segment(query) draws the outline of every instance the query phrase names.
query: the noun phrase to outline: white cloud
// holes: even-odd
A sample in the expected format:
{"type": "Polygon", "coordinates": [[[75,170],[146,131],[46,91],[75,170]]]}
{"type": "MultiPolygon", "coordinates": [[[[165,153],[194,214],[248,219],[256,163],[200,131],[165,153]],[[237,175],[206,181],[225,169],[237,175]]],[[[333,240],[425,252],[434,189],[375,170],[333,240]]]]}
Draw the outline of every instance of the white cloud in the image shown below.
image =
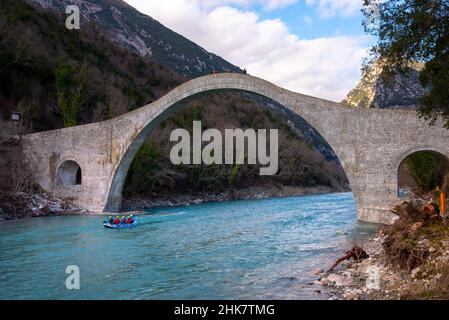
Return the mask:
{"type": "Polygon", "coordinates": [[[205,0],[201,1],[193,0],[191,1],[195,2],[203,8],[215,8],[223,6],[229,6],[236,5],[242,7],[248,8],[255,5],[259,5],[268,10],[272,10],[284,7],[298,2],[298,0],[205,0]]]}
{"type": "MultiPolygon", "coordinates": [[[[299,2],[304,1],[308,6],[316,8],[320,17],[327,18],[337,15],[346,16],[351,16],[359,13],[362,6],[362,0],[201,0],[192,0],[191,2],[200,7],[206,9],[211,9],[226,6],[239,6],[245,8],[249,8],[257,5],[261,6],[265,9],[270,10],[281,8],[295,4],[299,2]]],[[[130,0],[126,2],[138,2],[143,3],[148,1],[145,0],[130,0]]]]}
{"type": "MultiPolygon", "coordinates": [[[[356,84],[360,77],[360,69],[362,60],[366,53],[366,38],[350,36],[326,37],[309,40],[300,39],[289,31],[286,25],[279,19],[262,20],[256,13],[225,6],[204,7],[204,2],[232,2],[224,0],[172,0],[158,1],[136,0],[125,0],[141,11],[151,16],[170,28],[192,40],[206,49],[221,56],[234,64],[247,69],[250,74],[263,78],[293,91],[338,101],[342,100],[346,95],[356,84]]],[[[241,2],[257,0],[233,0],[241,2]]]]}
{"type": "Polygon", "coordinates": [[[362,7],[362,0],[305,0],[308,5],[317,7],[318,13],[321,18],[329,18],[337,15],[346,16],[351,16],[355,15],[359,13],[362,7]]]}

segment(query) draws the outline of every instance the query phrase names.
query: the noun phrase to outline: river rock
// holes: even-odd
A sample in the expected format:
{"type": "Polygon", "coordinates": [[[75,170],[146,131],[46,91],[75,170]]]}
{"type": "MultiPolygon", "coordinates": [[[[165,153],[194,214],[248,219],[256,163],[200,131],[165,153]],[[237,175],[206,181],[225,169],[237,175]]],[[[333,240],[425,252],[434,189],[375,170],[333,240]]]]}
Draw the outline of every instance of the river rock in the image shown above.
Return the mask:
{"type": "MultiPolygon", "coordinates": [[[[326,281],[328,281],[329,285],[332,285],[336,287],[342,287],[347,285],[350,281],[350,277],[348,278],[342,275],[336,274],[329,274],[331,275],[327,276],[326,281]]],[[[323,280],[324,279],[320,280],[323,281],[323,280]]]]}
{"type": "Polygon", "coordinates": [[[352,291],[345,292],[343,295],[344,298],[348,300],[358,300],[359,296],[357,292],[350,290],[352,291]]]}
{"type": "Polygon", "coordinates": [[[431,246],[431,244],[429,240],[427,239],[423,239],[419,241],[418,244],[419,245],[422,247],[426,247],[427,248],[431,246]]]}
{"type": "Polygon", "coordinates": [[[418,267],[414,269],[411,271],[411,277],[412,279],[416,278],[416,276],[420,270],[420,268],[418,267]]]}
{"type": "Polygon", "coordinates": [[[449,240],[442,240],[441,243],[444,248],[449,248],[449,240]]]}
{"type": "Polygon", "coordinates": [[[423,223],[421,222],[417,222],[413,224],[410,228],[410,229],[412,232],[416,232],[421,226],[422,228],[423,223]]]}

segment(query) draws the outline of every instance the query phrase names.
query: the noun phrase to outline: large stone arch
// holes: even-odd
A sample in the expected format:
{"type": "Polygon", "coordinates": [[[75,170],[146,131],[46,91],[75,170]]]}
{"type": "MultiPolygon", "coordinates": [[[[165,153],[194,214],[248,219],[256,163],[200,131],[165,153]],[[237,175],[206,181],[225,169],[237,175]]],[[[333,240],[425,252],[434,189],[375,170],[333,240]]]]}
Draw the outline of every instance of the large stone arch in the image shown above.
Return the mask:
{"type": "MultiPolygon", "coordinates": [[[[192,80],[177,88],[161,99],[159,104],[149,112],[147,118],[142,121],[137,131],[131,136],[120,160],[114,169],[114,173],[110,182],[108,198],[106,203],[105,210],[118,210],[122,199],[122,191],[129,168],[137,152],[150,133],[188,101],[204,94],[221,91],[237,91],[255,94],[271,100],[290,110],[303,119],[321,135],[334,152],[342,165],[351,186],[355,193],[359,193],[359,189],[355,183],[351,172],[345,168],[345,162],[340,161],[340,151],[334,135],[329,133],[329,128],[324,127],[322,121],[317,121],[317,117],[313,114],[319,108],[327,108],[335,103],[291,92],[258,78],[237,74],[218,74],[192,80]]],[[[345,110],[344,106],[339,107],[345,110]]]]}
{"type": "Polygon", "coordinates": [[[35,179],[45,189],[61,197],[72,197],[81,205],[93,212],[100,212],[106,209],[117,207],[121,200],[121,190],[131,161],[148,134],[189,99],[210,92],[226,90],[235,90],[249,92],[266,97],[280,104],[309,123],[327,142],[338,158],[348,178],[356,202],[358,218],[363,221],[382,223],[390,223],[394,217],[391,212],[391,206],[397,199],[397,168],[404,157],[409,153],[419,150],[433,150],[449,156],[449,132],[440,120],[433,126],[429,126],[427,122],[417,117],[416,111],[391,109],[354,109],[339,103],[312,97],[292,92],[255,77],[239,74],[222,73],[202,77],[186,82],[155,102],[113,119],[107,121],[63,129],[32,134],[23,137],[25,155],[35,171],[35,179]],[[70,186],[60,186],[56,184],[56,170],[62,159],[71,159],[79,164],[83,171],[82,185],[70,186]]]}

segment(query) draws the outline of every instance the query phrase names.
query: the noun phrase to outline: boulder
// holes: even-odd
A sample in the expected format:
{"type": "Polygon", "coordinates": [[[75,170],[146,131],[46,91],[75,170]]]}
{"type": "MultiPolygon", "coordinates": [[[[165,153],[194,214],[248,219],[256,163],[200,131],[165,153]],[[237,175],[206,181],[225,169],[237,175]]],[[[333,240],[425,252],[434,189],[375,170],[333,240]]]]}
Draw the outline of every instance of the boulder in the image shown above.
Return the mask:
{"type": "Polygon", "coordinates": [[[417,222],[413,224],[412,225],[410,228],[410,229],[412,232],[416,232],[418,229],[422,227],[423,223],[421,222],[417,222]]]}

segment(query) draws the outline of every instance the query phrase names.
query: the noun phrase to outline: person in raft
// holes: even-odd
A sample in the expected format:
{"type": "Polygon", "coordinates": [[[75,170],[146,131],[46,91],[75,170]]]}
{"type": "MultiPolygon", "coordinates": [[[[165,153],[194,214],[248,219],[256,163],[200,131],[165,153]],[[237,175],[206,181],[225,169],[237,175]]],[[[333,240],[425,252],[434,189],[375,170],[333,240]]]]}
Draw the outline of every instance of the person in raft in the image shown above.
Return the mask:
{"type": "Polygon", "coordinates": [[[123,215],[121,219],[118,215],[114,220],[112,217],[109,217],[108,222],[110,224],[116,225],[123,224],[132,224],[134,223],[134,219],[132,213],[131,215],[125,218],[123,215]]]}

